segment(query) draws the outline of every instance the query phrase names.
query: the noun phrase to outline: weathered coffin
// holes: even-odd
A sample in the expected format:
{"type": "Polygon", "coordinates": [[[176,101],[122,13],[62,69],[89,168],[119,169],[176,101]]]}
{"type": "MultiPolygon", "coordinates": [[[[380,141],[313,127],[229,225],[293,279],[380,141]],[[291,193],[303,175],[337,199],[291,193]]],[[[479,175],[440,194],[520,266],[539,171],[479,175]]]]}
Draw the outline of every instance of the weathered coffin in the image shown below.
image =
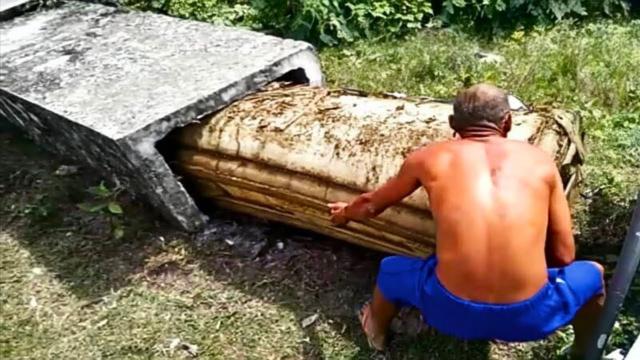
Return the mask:
{"type": "MultiPolygon", "coordinates": [[[[273,85],[263,91],[246,97],[198,123],[186,127],[174,134],[178,149],[174,163],[175,169],[187,178],[192,190],[222,207],[311,230],[370,248],[401,254],[426,255],[432,250],[435,226],[424,190],[418,190],[401,204],[387,210],[377,218],[362,223],[352,222],[344,227],[331,226],[326,203],[334,201],[347,201],[361,193],[376,188],[396,173],[408,153],[424,144],[451,138],[452,132],[448,126],[448,117],[452,110],[451,104],[437,101],[375,97],[314,87],[273,85]]],[[[570,168],[581,149],[571,113],[549,110],[541,112],[515,112],[511,138],[527,141],[543,149],[555,158],[559,167],[570,168]]],[[[568,188],[574,184],[567,180],[568,188]]]]}

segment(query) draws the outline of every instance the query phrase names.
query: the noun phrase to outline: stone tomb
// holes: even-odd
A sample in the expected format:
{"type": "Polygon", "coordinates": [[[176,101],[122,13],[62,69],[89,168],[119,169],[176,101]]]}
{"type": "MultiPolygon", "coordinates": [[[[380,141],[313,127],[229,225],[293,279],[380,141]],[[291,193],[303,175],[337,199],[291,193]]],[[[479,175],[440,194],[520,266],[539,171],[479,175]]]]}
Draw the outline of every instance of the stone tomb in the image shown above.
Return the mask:
{"type": "Polygon", "coordinates": [[[271,82],[282,77],[298,82],[322,85],[322,75],[314,49],[307,43],[277,38],[250,31],[179,19],[151,13],[131,11],[97,4],[70,1],[53,8],[43,8],[15,15],[15,7],[3,6],[0,24],[0,121],[8,121],[20,127],[39,144],[54,152],[76,159],[121,182],[135,194],[142,196],[169,220],[185,230],[194,231],[200,229],[206,219],[166,163],[156,146],[170,131],[196,121],[271,82]]]}

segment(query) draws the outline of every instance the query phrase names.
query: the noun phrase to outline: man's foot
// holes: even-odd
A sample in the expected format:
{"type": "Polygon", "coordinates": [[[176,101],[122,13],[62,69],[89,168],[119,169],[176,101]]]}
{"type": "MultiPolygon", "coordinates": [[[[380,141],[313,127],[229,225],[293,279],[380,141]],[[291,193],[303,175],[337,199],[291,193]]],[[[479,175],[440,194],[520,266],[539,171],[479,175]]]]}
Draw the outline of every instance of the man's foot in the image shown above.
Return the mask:
{"type": "Polygon", "coordinates": [[[386,343],[386,334],[382,333],[381,335],[375,328],[375,324],[372,320],[371,305],[371,301],[366,301],[361,308],[358,316],[363,330],[367,338],[369,346],[378,351],[384,351],[386,343]]]}

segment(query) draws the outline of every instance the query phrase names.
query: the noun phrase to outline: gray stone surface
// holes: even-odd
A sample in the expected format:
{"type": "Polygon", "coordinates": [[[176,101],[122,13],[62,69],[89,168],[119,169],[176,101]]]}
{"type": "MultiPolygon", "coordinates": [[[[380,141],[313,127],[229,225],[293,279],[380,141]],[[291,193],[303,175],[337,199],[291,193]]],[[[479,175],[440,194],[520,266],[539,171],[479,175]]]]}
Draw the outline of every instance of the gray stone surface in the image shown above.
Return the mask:
{"type": "Polygon", "coordinates": [[[156,143],[177,127],[184,126],[293,70],[301,69],[311,84],[322,84],[322,77],[317,58],[312,47],[306,43],[281,39],[248,31],[183,20],[150,13],[133,12],[91,3],[69,2],[56,8],[32,12],[0,23],[0,117],[20,126],[39,143],[61,154],[84,161],[109,176],[116,176],[136,193],[141,194],[170,220],[187,230],[198,230],[205,218],[173,174],[156,148],[156,143]]]}
{"type": "Polygon", "coordinates": [[[20,15],[26,12],[34,9],[41,5],[41,0],[0,0],[0,21],[7,20],[20,15]]]}
{"type": "Polygon", "coordinates": [[[0,0],[0,12],[3,12],[8,10],[12,8],[18,7],[26,4],[32,2],[31,0],[0,0]]]}

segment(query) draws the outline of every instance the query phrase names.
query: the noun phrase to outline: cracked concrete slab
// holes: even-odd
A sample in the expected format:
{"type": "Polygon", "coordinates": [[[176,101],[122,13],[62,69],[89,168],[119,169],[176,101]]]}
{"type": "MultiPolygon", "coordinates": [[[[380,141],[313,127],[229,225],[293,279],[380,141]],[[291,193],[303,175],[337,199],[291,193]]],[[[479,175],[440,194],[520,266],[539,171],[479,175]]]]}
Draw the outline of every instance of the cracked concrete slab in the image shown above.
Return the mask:
{"type": "Polygon", "coordinates": [[[0,0],[0,21],[7,20],[20,15],[24,13],[35,9],[41,5],[41,0],[0,0]]]}
{"type": "Polygon", "coordinates": [[[186,230],[194,231],[200,228],[206,219],[171,171],[155,145],[170,132],[222,108],[237,99],[292,71],[296,71],[299,80],[318,85],[322,84],[322,76],[315,50],[308,43],[282,39],[250,31],[173,18],[161,15],[81,2],[66,2],[55,8],[43,9],[0,22],[0,118],[20,126],[37,142],[53,151],[89,164],[107,176],[117,178],[135,193],[143,196],[168,219],[186,230]]]}

